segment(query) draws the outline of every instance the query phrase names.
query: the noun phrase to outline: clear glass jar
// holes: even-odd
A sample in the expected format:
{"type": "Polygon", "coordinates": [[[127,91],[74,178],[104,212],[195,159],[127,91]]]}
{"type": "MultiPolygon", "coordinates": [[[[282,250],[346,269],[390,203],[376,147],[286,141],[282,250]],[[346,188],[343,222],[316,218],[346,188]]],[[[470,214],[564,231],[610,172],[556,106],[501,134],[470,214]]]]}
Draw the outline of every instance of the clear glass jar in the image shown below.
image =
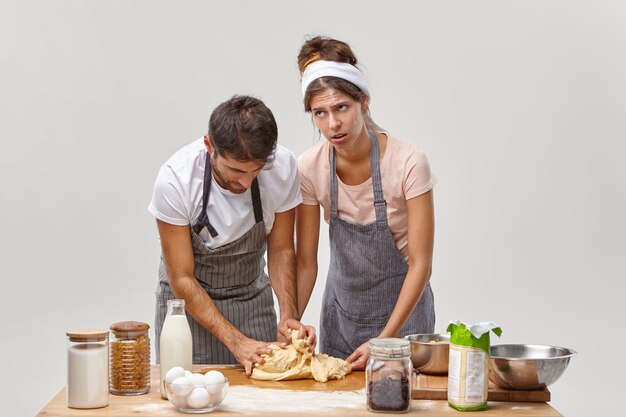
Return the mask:
{"type": "Polygon", "coordinates": [[[112,334],[110,345],[110,393],[118,395],[138,395],[147,393],[150,388],[150,341],[148,333],[149,326],[147,323],[132,321],[113,323],[110,327],[112,334]]]}
{"type": "Polygon", "coordinates": [[[86,409],[104,407],[108,405],[109,384],[108,365],[108,331],[100,329],[83,329],[81,330],[72,330],[65,332],[68,338],[67,347],[67,381],[66,398],[68,407],[86,409]]]}
{"type": "Polygon", "coordinates": [[[412,364],[410,358],[410,343],[407,339],[395,338],[376,338],[369,341],[370,354],[366,370],[366,385],[367,407],[370,412],[403,413],[410,409],[411,401],[411,388],[412,364]]]}

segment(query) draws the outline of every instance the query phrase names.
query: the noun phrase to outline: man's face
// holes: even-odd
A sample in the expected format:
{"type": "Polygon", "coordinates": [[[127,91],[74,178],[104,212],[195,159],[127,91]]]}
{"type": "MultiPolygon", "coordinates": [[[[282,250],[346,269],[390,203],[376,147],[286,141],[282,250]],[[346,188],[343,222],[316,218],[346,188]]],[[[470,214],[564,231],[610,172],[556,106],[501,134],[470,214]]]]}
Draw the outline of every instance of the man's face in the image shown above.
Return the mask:
{"type": "Polygon", "coordinates": [[[205,144],[211,157],[211,164],[213,176],[221,187],[235,194],[241,194],[251,187],[253,181],[264,167],[265,163],[260,163],[256,161],[239,161],[228,156],[220,156],[212,145],[208,136],[205,136],[205,144]]]}

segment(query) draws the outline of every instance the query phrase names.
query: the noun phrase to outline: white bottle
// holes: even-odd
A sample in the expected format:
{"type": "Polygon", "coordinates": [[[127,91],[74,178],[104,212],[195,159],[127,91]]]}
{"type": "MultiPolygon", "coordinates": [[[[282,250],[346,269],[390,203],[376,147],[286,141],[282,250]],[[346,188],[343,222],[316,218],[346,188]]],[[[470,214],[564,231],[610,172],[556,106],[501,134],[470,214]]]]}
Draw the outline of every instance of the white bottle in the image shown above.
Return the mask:
{"type": "Polygon", "coordinates": [[[185,301],[181,299],[173,299],[167,301],[168,310],[160,336],[160,391],[162,399],[167,399],[167,396],[164,384],[164,379],[168,370],[175,366],[180,366],[186,370],[192,371],[192,336],[185,312],[185,301]]]}

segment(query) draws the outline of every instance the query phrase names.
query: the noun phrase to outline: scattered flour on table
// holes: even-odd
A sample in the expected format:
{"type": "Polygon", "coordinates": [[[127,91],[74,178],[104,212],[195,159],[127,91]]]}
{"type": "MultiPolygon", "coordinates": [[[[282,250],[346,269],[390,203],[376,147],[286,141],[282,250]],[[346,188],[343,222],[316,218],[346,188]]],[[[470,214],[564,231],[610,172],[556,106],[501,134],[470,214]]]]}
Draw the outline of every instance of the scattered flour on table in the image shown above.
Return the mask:
{"type": "MultiPolygon", "coordinates": [[[[419,402],[413,402],[411,408],[413,410],[431,409],[432,410],[440,409],[442,401],[419,400],[419,402]]],[[[447,406],[447,401],[445,404],[446,408],[447,406]]]]}
{"type": "Polygon", "coordinates": [[[133,412],[142,413],[142,412],[151,414],[163,412],[164,414],[171,413],[172,409],[174,409],[172,405],[168,402],[161,402],[159,403],[150,403],[139,406],[132,409],[133,412]]]}
{"type": "Polygon", "coordinates": [[[243,386],[231,386],[223,403],[219,406],[219,410],[248,413],[269,412],[303,412],[320,413],[326,411],[346,409],[365,409],[366,405],[365,388],[358,391],[305,391],[265,389],[243,386]]]}

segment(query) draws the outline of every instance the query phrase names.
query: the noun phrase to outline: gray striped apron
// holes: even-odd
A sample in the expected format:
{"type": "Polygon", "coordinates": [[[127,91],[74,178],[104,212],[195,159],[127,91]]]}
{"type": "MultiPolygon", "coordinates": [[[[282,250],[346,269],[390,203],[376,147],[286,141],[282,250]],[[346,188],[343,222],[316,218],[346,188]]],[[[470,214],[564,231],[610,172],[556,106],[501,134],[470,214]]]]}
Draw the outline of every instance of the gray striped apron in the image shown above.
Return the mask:
{"type": "MultiPolygon", "coordinates": [[[[277,322],[272,292],[268,277],[264,271],[265,264],[266,238],[258,181],[254,180],[251,189],[252,204],[255,216],[255,225],[239,239],[216,249],[208,248],[199,233],[205,226],[214,238],[218,233],[210,223],[207,212],[207,205],[211,187],[211,168],[209,155],[207,153],[203,183],[203,208],[197,222],[190,230],[195,266],[195,276],[200,286],[204,289],[225,318],[249,338],[269,342],[277,339],[277,322]]],[[[220,341],[188,314],[188,318],[193,339],[193,364],[233,364],[237,362],[234,356],[220,341]]],[[[157,362],[159,358],[160,334],[167,311],[167,300],[175,298],[170,286],[165,265],[161,257],[159,272],[159,281],[156,296],[156,310],[155,327],[157,362]]]]}
{"type": "MultiPolygon", "coordinates": [[[[380,170],[378,141],[370,131],[370,160],[376,218],[376,222],[366,225],[351,224],[338,217],[338,187],[335,151],[332,147],[330,170],[331,186],[331,210],[329,226],[330,262],[324,295],[320,323],[320,351],[335,357],[345,358],[354,352],[361,344],[379,335],[387,323],[398,299],[408,268],[407,263],[396,245],[388,225],[386,206],[383,194],[380,170]]],[[[435,321],[434,301],[430,283],[428,283],[418,303],[399,332],[398,337],[415,333],[433,333],[435,321]]]]}

